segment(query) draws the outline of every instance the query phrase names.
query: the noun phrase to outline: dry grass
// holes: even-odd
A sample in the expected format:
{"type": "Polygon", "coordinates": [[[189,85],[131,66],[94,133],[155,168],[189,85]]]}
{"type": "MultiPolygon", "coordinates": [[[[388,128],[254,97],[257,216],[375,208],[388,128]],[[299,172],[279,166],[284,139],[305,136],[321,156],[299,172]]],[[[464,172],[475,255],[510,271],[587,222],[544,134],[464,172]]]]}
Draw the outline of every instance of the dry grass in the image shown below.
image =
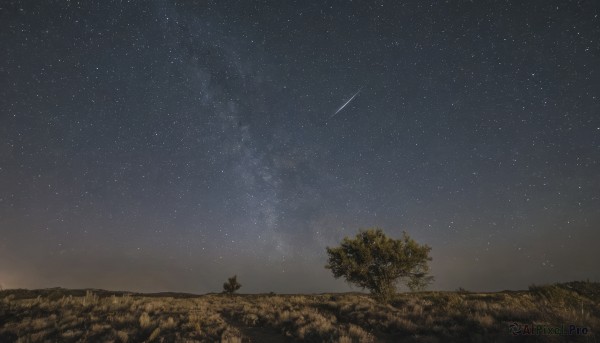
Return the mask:
{"type": "Polygon", "coordinates": [[[375,342],[514,341],[507,328],[513,321],[557,326],[572,324],[590,329],[587,336],[553,336],[523,337],[530,341],[594,341],[600,324],[600,285],[596,283],[570,283],[560,285],[534,286],[528,291],[492,293],[452,292],[425,292],[400,294],[388,304],[377,303],[370,296],[361,294],[315,295],[249,295],[233,296],[211,295],[196,296],[180,295],[167,296],[118,294],[104,291],[52,290],[27,291],[23,290],[5,290],[0,292],[0,342],[94,342],[99,341],[124,342],[268,342],[291,341],[326,342],[375,342]]]}

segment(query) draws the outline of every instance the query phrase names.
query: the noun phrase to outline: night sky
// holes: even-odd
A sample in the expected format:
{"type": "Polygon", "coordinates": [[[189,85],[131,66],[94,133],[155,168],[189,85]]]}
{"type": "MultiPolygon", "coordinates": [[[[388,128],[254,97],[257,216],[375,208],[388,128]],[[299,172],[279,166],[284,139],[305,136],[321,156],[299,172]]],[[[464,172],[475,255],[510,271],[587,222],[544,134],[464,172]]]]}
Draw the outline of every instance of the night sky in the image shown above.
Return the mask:
{"type": "Polygon", "coordinates": [[[355,290],[326,270],[326,248],[363,228],[378,226],[395,238],[406,230],[413,238],[432,247],[433,289],[501,290],[526,288],[529,284],[587,279],[600,281],[600,115],[600,5],[599,1],[321,1],[1,1],[0,10],[0,285],[5,288],[85,287],[138,291],[220,292],[226,278],[237,273],[243,292],[322,292],[355,290]]]}

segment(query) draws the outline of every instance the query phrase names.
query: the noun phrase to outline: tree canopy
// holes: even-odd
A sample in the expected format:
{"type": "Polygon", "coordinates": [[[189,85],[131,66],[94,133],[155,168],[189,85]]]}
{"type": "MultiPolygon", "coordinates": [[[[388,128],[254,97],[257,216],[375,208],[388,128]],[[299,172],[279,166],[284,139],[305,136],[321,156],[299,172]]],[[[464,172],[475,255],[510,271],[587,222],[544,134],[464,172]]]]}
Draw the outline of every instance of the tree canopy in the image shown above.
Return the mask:
{"type": "Polygon", "coordinates": [[[334,248],[326,247],[329,258],[328,264],[324,267],[331,270],[336,279],[342,277],[348,282],[368,290],[377,297],[383,300],[388,300],[396,291],[397,282],[403,282],[412,290],[422,289],[434,279],[428,274],[429,270],[428,262],[432,260],[429,254],[431,248],[426,245],[421,245],[411,239],[405,231],[401,239],[388,238],[380,228],[372,228],[360,232],[353,238],[344,238],[340,246],[334,248]]]}

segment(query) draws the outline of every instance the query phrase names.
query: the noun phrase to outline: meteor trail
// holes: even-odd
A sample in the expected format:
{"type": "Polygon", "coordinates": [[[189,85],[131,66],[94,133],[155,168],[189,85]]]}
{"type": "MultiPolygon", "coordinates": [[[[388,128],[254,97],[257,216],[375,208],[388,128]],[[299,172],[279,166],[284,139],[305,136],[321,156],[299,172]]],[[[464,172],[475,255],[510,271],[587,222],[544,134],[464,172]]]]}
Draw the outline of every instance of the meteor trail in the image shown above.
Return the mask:
{"type": "Polygon", "coordinates": [[[361,87],[355,94],[340,107],[334,114],[330,116],[328,120],[331,119],[348,105],[361,91],[363,87],[361,87]]]}

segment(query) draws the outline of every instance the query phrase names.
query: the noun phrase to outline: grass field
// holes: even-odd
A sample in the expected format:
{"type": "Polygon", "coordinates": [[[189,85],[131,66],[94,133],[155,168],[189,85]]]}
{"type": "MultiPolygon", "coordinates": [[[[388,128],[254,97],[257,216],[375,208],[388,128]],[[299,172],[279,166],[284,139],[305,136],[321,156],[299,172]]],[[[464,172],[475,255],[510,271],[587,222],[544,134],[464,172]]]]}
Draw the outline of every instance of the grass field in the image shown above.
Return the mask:
{"type": "Polygon", "coordinates": [[[599,338],[596,332],[600,326],[600,283],[584,282],[570,283],[530,287],[528,291],[509,291],[493,293],[471,293],[467,291],[400,293],[388,304],[377,303],[368,295],[355,293],[310,295],[241,295],[139,294],[93,290],[46,289],[42,290],[0,290],[0,342],[300,342],[569,342],[597,342],[599,338]],[[513,335],[509,326],[514,322],[518,322],[527,334],[526,324],[548,329],[545,334],[513,335]],[[570,324],[585,329],[586,334],[572,335],[559,335],[549,331],[561,326],[567,330],[570,324]]]}

